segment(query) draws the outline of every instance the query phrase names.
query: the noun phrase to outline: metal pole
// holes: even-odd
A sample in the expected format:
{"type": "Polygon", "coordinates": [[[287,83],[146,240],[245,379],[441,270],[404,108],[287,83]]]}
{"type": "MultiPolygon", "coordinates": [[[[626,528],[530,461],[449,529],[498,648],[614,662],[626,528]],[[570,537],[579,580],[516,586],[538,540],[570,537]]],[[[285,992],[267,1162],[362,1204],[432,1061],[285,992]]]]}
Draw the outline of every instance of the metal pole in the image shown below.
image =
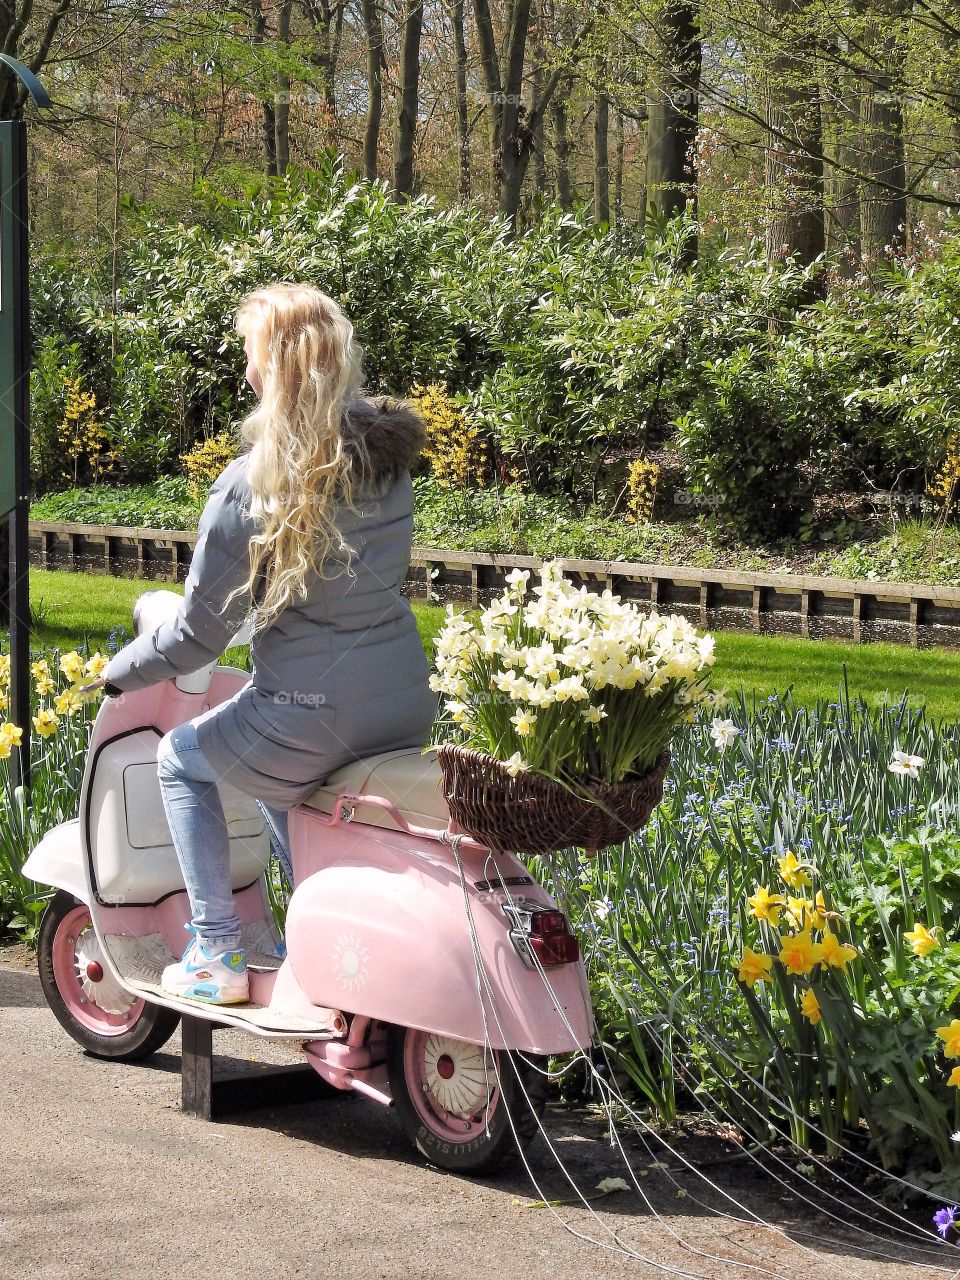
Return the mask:
{"type": "Polygon", "coordinates": [[[15,452],[16,505],[10,517],[9,546],[11,693],[11,719],[24,730],[20,744],[11,754],[13,786],[22,785],[29,799],[31,718],[30,711],[30,633],[28,535],[30,477],[29,445],[30,308],[29,303],[26,138],[26,124],[22,119],[0,122],[2,136],[2,215],[10,236],[0,262],[2,307],[12,303],[13,323],[13,376],[12,385],[15,452]]]}
{"type": "MultiPolygon", "coordinates": [[[[10,426],[13,442],[14,501],[9,519],[9,592],[11,683],[11,719],[23,730],[20,745],[10,754],[13,787],[22,786],[28,801],[30,782],[30,632],[28,535],[30,481],[29,440],[30,317],[26,124],[22,118],[0,121],[0,337],[0,373],[4,395],[3,414],[10,426]]],[[[0,58],[26,87],[37,107],[50,107],[50,98],[29,67],[10,55],[0,54],[0,58]]]]}

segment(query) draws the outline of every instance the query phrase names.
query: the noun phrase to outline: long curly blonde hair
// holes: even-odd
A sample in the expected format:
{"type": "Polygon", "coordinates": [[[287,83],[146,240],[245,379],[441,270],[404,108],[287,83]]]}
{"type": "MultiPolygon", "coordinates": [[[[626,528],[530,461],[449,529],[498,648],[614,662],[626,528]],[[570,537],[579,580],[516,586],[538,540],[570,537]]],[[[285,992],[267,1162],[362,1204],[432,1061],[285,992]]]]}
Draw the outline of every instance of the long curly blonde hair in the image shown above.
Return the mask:
{"type": "MultiPolygon", "coordinates": [[[[239,436],[251,445],[247,475],[252,495],[251,514],[261,526],[249,543],[250,566],[246,582],[229,594],[249,593],[255,605],[250,634],[264,630],[289,603],[306,596],[306,582],[311,573],[330,578],[349,570],[353,552],[335,523],[337,504],[342,501],[356,511],[355,464],[344,444],[341,428],[343,412],[362,387],[363,348],[355,341],[352,324],[335,301],[313,285],[283,282],[255,289],[243,297],[235,317],[234,328],[246,338],[263,387],[259,405],[239,423],[239,436]],[[347,552],[345,565],[339,552],[347,552]]],[[[362,437],[354,441],[364,463],[362,437]]]]}

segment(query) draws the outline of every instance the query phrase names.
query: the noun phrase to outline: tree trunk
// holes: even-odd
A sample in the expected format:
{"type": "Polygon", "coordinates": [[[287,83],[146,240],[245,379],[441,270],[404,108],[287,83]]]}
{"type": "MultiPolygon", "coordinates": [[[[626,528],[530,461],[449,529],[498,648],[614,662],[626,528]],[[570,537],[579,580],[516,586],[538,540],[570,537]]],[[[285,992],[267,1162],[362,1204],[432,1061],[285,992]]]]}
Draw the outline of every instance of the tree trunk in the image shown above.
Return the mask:
{"type": "Polygon", "coordinates": [[[510,15],[501,121],[500,156],[503,178],[500,191],[499,212],[509,218],[514,225],[520,201],[520,193],[530,153],[529,149],[532,136],[527,119],[527,113],[522,102],[523,72],[530,16],[531,0],[513,0],[510,15]]]}
{"type": "Polygon", "coordinates": [[[767,206],[766,257],[772,265],[793,256],[802,265],[810,264],[825,248],[823,201],[823,163],[818,157],[822,149],[820,93],[814,51],[806,25],[809,0],[768,0],[776,51],[771,60],[765,80],[765,116],[769,132],[765,149],[765,186],[767,206]]]}
{"type": "MultiPolygon", "coordinates": [[[[278,76],[275,118],[275,147],[277,170],[280,175],[284,174],[289,162],[289,108],[291,83],[289,75],[285,70],[281,70],[278,76]]],[[[278,11],[278,42],[289,47],[292,0],[283,0],[278,11]]]]}
{"type": "Polygon", "coordinates": [[[469,201],[471,193],[471,174],[469,128],[467,108],[467,54],[464,23],[464,0],[454,0],[450,13],[453,29],[455,53],[456,104],[459,170],[459,198],[461,202],[469,201]]]}
{"type": "Polygon", "coordinates": [[[420,57],[423,11],[423,0],[406,0],[399,84],[400,110],[394,156],[394,197],[410,196],[414,191],[414,172],[419,93],[420,57]]]}
{"type": "Polygon", "coordinates": [[[504,96],[501,81],[497,42],[488,0],[473,0],[479,50],[487,103],[487,111],[490,157],[491,190],[497,205],[500,200],[500,189],[503,177],[500,148],[504,96]]]}
{"type": "MultiPolygon", "coordinates": [[[[533,168],[532,199],[534,203],[542,202],[546,190],[547,176],[546,167],[544,119],[541,113],[533,127],[531,141],[534,154],[533,168]]],[[[542,40],[542,19],[539,11],[535,11],[533,33],[533,65],[532,74],[533,102],[538,101],[542,95],[544,84],[544,52],[542,40]]]]}
{"type": "MultiPolygon", "coordinates": [[[[692,159],[692,148],[698,127],[699,89],[702,53],[697,10],[689,0],[670,0],[659,15],[663,45],[657,65],[651,71],[647,108],[646,210],[648,215],[656,210],[669,218],[686,209],[696,215],[696,182],[692,159]]],[[[684,257],[688,261],[695,259],[697,250],[696,238],[687,240],[684,257]]]]}
{"type": "Polygon", "coordinates": [[[614,213],[615,225],[620,226],[623,214],[624,171],[625,151],[624,120],[622,112],[618,111],[616,115],[615,140],[614,197],[614,213]]]}
{"type": "Polygon", "coordinates": [[[824,94],[821,110],[825,133],[831,139],[825,150],[836,157],[839,167],[832,170],[826,199],[825,218],[825,243],[830,258],[837,262],[840,273],[849,277],[855,273],[861,256],[860,231],[859,187],[856,175],[843,171],[847,168],[859,171],[859,98],[856,81],[845,69],[841,69],[839,76],[830,86],[833,91],[829,98],[824,94]]]}
{"type": "Polygon", "coordinates": [[[363,159],[365,177],[370,180],[378,178],[378,162],[380,127],[383,113],[382,82],[382,72],[384,68],[382,24],[377,0],[362,0],[361,6],[363,23],[366,37],[368,99],[364,138],[363,159]]]}
{"type": "MultiPolygon", "coordinates": [[[[594,219],[597,223],[610,223],[609,123],[609,99],[601,89],[596,96],[594,116],[594,219]]],[[[605,59],[598,57],[596,67],[599,82],[603,83],[605,76],[605,59]]]]}
{"type": "Polygon", "coordinates": [[[553,144],[556,160],[556,172],[555,177],[558,202],[564,210],[572,208],[574,196],[569,165],[570,146],[568,134],[568,88],[565,81],[564,92],[558,92],[551,109],[553,144]]]}
{"type": "Polygon", "coordinates": [[[866,265],[901,254],[905,248],[907,219],[906,172],[902,95],[904,91],[903,50],[898,46],[899,20],[902,15],[901,0],[879,0],[871,8],[863,42],[875,60],[863,79],[859,104],[860,138],[860,167],[863,177],[860,188],[860,230],[862,257],[866,265]]]}
{"type": "Polygon", "coordinates": [[[326,119],[326,131],[330,142],[336,142],[338,114],[336,95],[337,40],[332,30],[336,20],[338,32],[343,20],[344,4],[341,0],[331,7],[329,0],[303,0],[304,10],[310,22],[316,41],[308,56],[311,64],[316,70],[320,85],[320,94],[326,119]]]}
{"type": "MultiPolygon", "coordinates": [[[[276,132],[276,115],[274,103],[269,97],[261,96],[261,116],[260,127],[265,173],[269,176],[277,176],[276,132]]],[[[253,24],[252,43],[256,46],[262,46],[266,40],[267,25],[261,0],[250,0],[250,10],[253,24]]]]}

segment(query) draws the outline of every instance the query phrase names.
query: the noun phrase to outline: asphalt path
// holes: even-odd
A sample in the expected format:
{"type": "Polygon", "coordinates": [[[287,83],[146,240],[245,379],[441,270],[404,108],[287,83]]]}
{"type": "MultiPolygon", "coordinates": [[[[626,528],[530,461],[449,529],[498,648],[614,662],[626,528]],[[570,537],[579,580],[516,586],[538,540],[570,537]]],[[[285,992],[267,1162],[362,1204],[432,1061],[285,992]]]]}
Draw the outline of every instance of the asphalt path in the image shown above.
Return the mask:
{"type": "MultiPolygon", "coordinates": [[[[657,1213],[633,1190],[580,1206],[528,1207],[531,1200],[572,1196],[571,1187],[542,1136],[527,1153],[540,1191],[522,1169],[487,1180],[453,1176],[426,1164],[410,1147],[394,1113],[356,1095],[260,1110],[209,1123],[180,1113],[179,1034],[145,1064],[118,1065],[88,1057],[67,1037],[45,1005],[33,968],[0,960],[0,1280],[138,1280],[165,1276],[194,1280],[269,1280],[298,1277],[344,1280],[451,1280],[488,1275],[496,1280],[682,1275],[728,1280],[762,1276],[824,1280],[911,1280],[952,1274],[952,1254],[943,1249],[944,1271],[920,1268],[916,1249],[845,1229],[843,1210],[833,1220],[807,1211],[755,1177],[739,1188],[732,1168],[715,1170],[714,1180],[780,1229],[720,1219],[701,1206],[701,1185],[694,1179],[686,1196],[652,1165],[655,1154],[628,1132],[630,1158],[657,1213]],[[616,1251],[616,1236],[647,1261],[616,1251]]],[[[580,1190],[591,1195],[602,1178],[623,1176],[625,1168],[596,1117],[550,1108],[545,1125],[554,1149],[580,1190]]],[[[292,1051],[225,1029],[214,1036],[222,1059],[295,1061],[292,1051]]]]}

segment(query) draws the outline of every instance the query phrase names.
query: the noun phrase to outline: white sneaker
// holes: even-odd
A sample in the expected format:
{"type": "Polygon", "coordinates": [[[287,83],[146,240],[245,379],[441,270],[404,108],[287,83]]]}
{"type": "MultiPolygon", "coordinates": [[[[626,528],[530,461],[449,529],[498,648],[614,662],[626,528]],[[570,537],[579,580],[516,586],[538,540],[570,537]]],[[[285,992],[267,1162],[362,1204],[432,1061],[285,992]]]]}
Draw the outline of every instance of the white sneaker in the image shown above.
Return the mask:
{"type": "Polygon", "coordinates": [[[186,998],[219,1005],[247,1002],[250,998],[245,949],[241,947],[208,955],[193,926],[188,924],[186,928],[194,935],[185,949],[180,961],[166,966],[163,971],[160,985],[164,992],[186,998]]]}

